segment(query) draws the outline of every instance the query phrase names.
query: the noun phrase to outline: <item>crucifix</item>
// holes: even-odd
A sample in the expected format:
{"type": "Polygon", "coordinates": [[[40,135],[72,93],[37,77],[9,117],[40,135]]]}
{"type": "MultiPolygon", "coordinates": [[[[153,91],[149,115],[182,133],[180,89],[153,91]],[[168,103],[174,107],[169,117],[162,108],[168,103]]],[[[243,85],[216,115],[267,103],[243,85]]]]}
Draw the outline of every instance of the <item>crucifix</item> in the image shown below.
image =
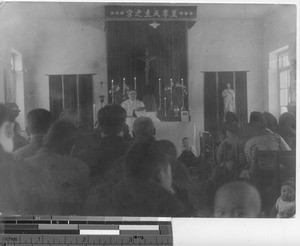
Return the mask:
{"type": "Polygon", "coordinates": [[[146,85],[149,85],[149,76],[150,66],[150,62],[151,62],[156,59],[156,57],[149,54],[149,50],[147,48],[145,51],[145,56],[141,57],[138,57],[138,59],[142,60],[145,64],[145,81],[146,85]]]}

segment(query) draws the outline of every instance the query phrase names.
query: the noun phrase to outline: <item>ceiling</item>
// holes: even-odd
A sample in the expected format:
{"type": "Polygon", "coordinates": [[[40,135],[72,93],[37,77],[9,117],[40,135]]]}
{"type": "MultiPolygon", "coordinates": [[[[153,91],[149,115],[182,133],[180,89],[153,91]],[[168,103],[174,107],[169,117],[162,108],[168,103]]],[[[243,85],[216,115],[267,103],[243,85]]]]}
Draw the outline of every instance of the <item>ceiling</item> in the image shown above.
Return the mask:
{"type": "MultiPolygon", "coordinates": [[[[70,3],[65,2],[63,3],[50,2],[46,3],[36,2],[2,2],[0,12],[1,19],[14,15],[22,15],[28,18],[60,19],[64,19],[68,18],[73,19],[104,19],[104,5],[116,5],[116,3],[112,4],[106,3],[82,3],[84,2],[70,3]]],[[[181,5],[190,5],[197,6],[198,12],[198,19],[259,19],[281,8],[290,8],[292,5],[260,4],[213,4],[195,3],[193,4],[178,4],[181,5]]],[[[134,3],[130,5],[154,5],[152,4],[140,4],[134,3]]],[[[165,4],[156,4],[157,5],[167,5],[165,4]]],[[[171,4],[175,6],[175,3],[171,4]]]]}

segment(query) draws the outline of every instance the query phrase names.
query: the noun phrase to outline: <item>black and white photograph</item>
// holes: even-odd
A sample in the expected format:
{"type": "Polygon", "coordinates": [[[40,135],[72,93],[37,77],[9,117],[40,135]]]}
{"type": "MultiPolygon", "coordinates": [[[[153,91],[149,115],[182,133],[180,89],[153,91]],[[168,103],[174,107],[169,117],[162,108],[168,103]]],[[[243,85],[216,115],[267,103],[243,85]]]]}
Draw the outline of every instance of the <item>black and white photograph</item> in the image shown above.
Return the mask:
{"type": "MultiPolygon", "coordinates": [[[[296,54],[297,6],[293,4],[264,3],[256,4],[231,3],[109,2],[1,2],[0,7],[0,216],[5,223],[12,216],[42,216],[37,218],[52,216],[108,216],[182,218],[250,218],[280,220],[284,218],[296,219],[296,54]]],[[[13,233],[13,227],[4,227],[5,233],[13,233]]]]}

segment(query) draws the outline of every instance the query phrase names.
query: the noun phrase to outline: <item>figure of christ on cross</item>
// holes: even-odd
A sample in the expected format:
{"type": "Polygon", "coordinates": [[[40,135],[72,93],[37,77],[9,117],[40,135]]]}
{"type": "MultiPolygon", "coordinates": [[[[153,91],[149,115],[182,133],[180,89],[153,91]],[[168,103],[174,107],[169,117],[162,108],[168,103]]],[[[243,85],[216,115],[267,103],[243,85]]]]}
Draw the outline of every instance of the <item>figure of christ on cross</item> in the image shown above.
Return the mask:
{"type": "Polygon", "coordinates": [[[148,85],[149,85],[149,80],[150,64],[151,62],[156,59],[156,57],[149,54],[149,50],[147,48],[145,51],[145,56],[142,57],[138,57],[138,59],[142,60],[145,64],[145,84],[148,85]]]}

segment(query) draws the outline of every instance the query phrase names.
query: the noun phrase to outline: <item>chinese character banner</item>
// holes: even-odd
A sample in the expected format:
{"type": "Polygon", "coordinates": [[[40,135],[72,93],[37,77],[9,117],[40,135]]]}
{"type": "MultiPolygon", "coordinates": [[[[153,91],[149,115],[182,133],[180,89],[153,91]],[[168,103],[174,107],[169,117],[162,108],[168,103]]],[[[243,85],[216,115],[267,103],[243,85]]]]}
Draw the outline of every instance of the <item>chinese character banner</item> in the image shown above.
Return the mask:
{"type": "Polygon", "coordinates": [[[197,16],[197,8],[194,6],[179,6],[175,7],[169,6],[106,6],[105,10],[105,14],[106,18],[113,19],[195,19],[197,16]]]}

